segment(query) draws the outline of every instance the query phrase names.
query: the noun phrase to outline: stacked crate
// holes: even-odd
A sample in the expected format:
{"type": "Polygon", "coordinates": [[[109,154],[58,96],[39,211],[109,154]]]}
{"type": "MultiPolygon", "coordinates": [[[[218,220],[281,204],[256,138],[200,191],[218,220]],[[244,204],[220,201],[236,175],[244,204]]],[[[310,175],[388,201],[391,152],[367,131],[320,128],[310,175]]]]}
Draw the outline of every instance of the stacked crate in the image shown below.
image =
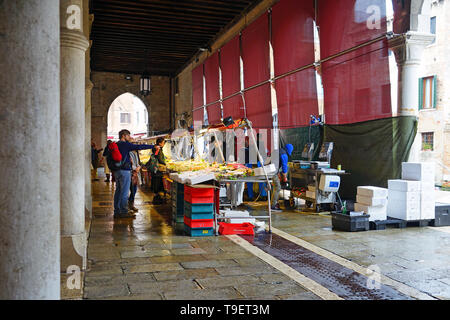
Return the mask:
{"type": "Polygon", "coordinates": [[[387,219],[387,202],[388,190],[384,188],[375,187],[371,186],[358,186],[357,189],[357,202],[354,207],[355,211],[362,211],[366,214],[370,215],[369,221],[383,221],[387,219]]]}
{"type": "Polygon", "coordinates": [[[186,185],[184,187],[184,223],[185,233],[190,236],[212,236],[214,233],[214,188],[193,187],[186,185]]]}
{"type": "Polygon", "coordinates": [[[434,163],[402,163],[402,180],[389,180],[389,205],[388,210],[389,216],[404,220],[431,220],[435,218],[435,210],[436,198],[434,189],[435,169],[434,163]]]}
{"type": "Polygon", "coordinates": [[[175,223],[183,223],[184,221],[184,185],[180,183],[173,181],[171,188],[172,209],[173,221],[175,223]]]}

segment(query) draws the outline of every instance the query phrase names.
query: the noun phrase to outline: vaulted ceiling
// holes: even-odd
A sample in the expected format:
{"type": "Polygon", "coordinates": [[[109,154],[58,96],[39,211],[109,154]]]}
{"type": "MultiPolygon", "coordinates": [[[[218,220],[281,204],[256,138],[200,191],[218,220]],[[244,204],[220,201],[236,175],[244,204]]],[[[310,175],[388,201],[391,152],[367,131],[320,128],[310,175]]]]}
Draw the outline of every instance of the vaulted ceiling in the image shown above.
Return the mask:
{"type": "Polygon", "coordinates": [[[207,47],[224,28],[237,21],[241,15],[256,5],[262,0],[142,0],[138,1],[116,0],[91,0],[90,8],[94,18],[91,35],[93,42],[91,53],[91,70],[96,71],[103,71],[125,73],[140,74],[146,69],[153,75],[175,76],[201,49],[207,47]]]}

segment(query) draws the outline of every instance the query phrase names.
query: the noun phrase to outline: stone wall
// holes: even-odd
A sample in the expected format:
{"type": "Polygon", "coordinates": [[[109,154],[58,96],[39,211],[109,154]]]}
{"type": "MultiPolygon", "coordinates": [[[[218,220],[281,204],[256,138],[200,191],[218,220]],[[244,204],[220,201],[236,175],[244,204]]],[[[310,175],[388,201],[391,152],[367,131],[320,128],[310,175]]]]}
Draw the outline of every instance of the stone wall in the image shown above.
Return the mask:
{"type": "Polygon", "coordinates": [[[419,113],[419,121],[418,130],[419,134],[426,132],[434,132],[434,151],[421,151],[419,157],[420,161],[425,161],[436,162],[436,181],[439,182],[450,178],[450,171],[444,170],[440,163],[450,168],[450,150],[448,146],[447,147],[450,136],[449,128],[450,124],[450,81],[448,81],[450,74],[450,64],[448,60],[448,53],[450,49],[450,45],[448,41],[448,36],[450,33],[450,0],[438,0],[431,6],[430,17],[436,17],[437,24],[436,29],[436,38],[435,42],[424,50],[422,61],[421,77],[433,76],[437,75],[437,102],[436,109],[421,110],[419,113]]]}
{"type": "Polygon", "coordinates": [[[125,74],[102,72],[91,72],[91,80],[94,86],[92,92],[92,117],[91,121],[92,135],[93,140],[99,145],[104,147],[106,143],[107,121],[108,111],[113,101],[119,96],[128,92],[137,96],[142,100],[147,107],[149,118],[150,131],[162,131],[170,129],[170,78],[161,76],[151,76],[151,82],[152,94],[146,97],[139,96],[139,83],[140,75],[131,75],[132,80],[125,80],[125,74]]]}

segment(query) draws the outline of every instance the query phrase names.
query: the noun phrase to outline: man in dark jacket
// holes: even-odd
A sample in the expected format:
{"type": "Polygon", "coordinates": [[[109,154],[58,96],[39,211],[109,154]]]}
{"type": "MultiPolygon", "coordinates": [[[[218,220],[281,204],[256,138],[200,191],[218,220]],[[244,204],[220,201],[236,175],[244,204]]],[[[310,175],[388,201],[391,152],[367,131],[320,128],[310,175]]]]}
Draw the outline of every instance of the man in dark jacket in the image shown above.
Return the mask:
{"type": "Polygon", "coordinates": [[[136,216],[128,207],[128,198],[130,190],[131,177],[132,165],[130,159],[130,151],[152,149],[154,145],[137,145],[130,142],[132,140],[130,131],[126,130],[119,131],[119,140],[117,143],[118,148],[122,156],[122,164],[120,168],[113,173],[116,181],[116,188],[114,196],[114,218],[128,218],[136,216]]]}

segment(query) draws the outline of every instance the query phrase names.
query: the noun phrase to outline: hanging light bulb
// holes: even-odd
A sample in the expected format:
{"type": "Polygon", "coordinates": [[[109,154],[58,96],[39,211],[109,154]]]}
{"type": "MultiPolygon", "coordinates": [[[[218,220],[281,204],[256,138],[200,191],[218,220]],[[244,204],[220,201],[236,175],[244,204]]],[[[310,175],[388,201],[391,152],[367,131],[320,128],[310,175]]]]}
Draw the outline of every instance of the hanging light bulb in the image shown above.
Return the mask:
{"type": "Polygon", "coordinates": [[[151,86],[150,75],[146,72],[144,72],[140,79],[140,94],[145,97],[146,96],[148,96],[151,92],[151,86]]]}

